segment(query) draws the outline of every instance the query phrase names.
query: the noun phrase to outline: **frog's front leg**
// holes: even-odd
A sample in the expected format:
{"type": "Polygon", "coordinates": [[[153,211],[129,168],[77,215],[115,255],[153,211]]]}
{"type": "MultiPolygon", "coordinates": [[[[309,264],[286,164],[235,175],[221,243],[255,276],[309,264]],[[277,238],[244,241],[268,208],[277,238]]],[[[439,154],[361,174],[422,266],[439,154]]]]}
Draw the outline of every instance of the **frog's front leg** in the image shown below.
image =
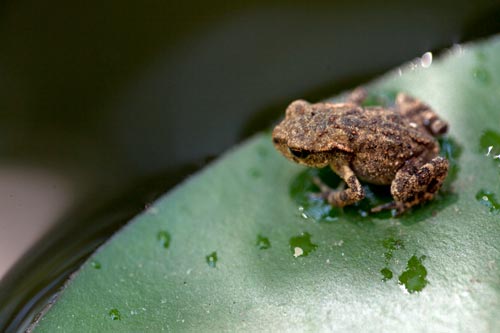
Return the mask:
{"type": "Polygon", "coordinates": [[[447,175],[449,166],[448,162],[445,158],[438,156],[426,163],[424,163],[418,159],[409,160],[396,174],[391,186],[391,193],[395,201],[387,204],[375,207],[370,211],[377,212],[386,209],[396,209],[396,213],[399,215],[409,208],[415,205],[432,199],[441,187],[443,182],[447,175]]]}
{"type": "Polygon", "coordinates": [[[347,161],[343,160],[339,160],[330,164],[331,169],[342,178],[347,186],[347,188],[342,190],[333,190],[323,183],[319,178],[315,178],[314,181],[321,191],[321,196],[325,198],[332,206],[343,207],[347,205],[350,205],[363,199],[365,196],[364,190],[359,181],[350,167],[347,161]]]}
{"type": "Polygon", "coordinates": [[[418,99],[403,93],[399,93],[396,98],[396,106],[400,113],[416,125],[419,126],[434,136],[440,135],[446,133],[448,127],[447,123],[438,116],[432,108],[418,99]]]}

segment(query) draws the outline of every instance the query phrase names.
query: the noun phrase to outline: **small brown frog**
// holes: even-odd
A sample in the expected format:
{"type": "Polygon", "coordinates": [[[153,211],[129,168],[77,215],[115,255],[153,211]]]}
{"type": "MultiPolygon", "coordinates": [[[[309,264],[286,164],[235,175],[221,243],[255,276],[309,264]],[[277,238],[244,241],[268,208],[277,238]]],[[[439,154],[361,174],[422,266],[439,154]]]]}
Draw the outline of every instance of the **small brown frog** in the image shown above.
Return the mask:
{"type": "Polygon", "coordinates": [[[447,129],[447,123],[440,119],[430,107],[419,100],[402,93],[397,94],[395,108],[373,107],[361,107],[361,103],[366,97],[366,91],[362,88],[357,88],[350,94],[345,103],[321,103],[311,104],[303,100],[294,101],[287,109],[285,119],[275,127],[272,136],[275,147],[288,159],[307,166],[321,168],[329,165],[333,171],[341,177],[347,186],[345,189],[333,190],[315,178],[315,182],[321,190],[321,194],[331,205],[341,207],[352,204],[364,198],[365,194],[359,180],[374,184],[390,185],[393,202],[372,208],[372,213],[387,209],[395,209],[398,215],[416,204],[432,199],[441,186],[448,173],[448,161],[439,155],[439,145],[435,137],[445,133],[447,129]]]}

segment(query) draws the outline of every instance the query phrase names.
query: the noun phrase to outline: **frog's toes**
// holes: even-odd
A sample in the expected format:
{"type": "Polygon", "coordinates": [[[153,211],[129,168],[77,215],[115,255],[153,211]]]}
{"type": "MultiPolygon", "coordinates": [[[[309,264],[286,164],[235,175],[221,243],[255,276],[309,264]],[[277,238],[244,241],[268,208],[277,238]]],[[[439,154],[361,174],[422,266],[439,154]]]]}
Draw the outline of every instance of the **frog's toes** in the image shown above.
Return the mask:
{"type": "Polygon", "coordinates": [[[334,190],[320,180],[319,177],[313,177],[313,183],[319,188],[321,192],[316,194],[318,198],[322,198],[328,201],[332,206],[341,207],[352,204],[363,199],[365,195],[364,191],[359,182],[353,175],[349,185],[352,186],[345,189],[343,189],[346,183],[342,183],[339,185],[339,189],[334,190]]]}
{"type": "Polygon", "coordinates": [[[380,211],[387,210],[393,210],[395,211],[394,216],[398,216],[405,212],[407,209],[404,204],[400,202],[393,201],[388,203],[387,203],[376,206],[371,209],[370,212],[375,213],[382,212],[380,211]]]}
{"type": "Polygon", "coordinates": [[[387,203],[376,206],[370,209],[372,210],[369,210],[373,213],[376,213],[384,210],[395,209],[396,207],[396,202],[394,201],[387,203]]]}
{"type": "Polygon", "coordinates": [[[323,182],[319,177],[315,176],[313,178],[312,176],[312,181],[320,190],[322,194],[325,193],[327,193],[333,191],[330,187],[323,182]]]}

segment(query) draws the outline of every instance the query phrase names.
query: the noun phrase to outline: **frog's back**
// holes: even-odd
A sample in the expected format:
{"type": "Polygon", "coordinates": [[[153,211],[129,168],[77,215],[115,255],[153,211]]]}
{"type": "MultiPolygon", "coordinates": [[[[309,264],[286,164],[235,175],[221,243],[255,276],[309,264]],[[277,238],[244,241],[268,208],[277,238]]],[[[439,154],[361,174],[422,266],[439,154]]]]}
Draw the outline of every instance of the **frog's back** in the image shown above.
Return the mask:
{"type": "Polygon", "coordinates": [[[352,157],[352,167],[358,177],[366,181],[377,184],[389,184],[401,166],[409,159],[419,156],[432,157],[438,154],[438,146],[435,139],[409,122],[406,118],[394,110],[375,107],[362,109],[356,108],[337,110],[329,120],[331,139],[340,140],[340,145],[344,145],[350,148],[352,157]]]}
{"type": "Polygon", "coordinates": [[[423,146],[427,147],[435,145],[435,139],[424,131],[422,131],[395,110],[378,107],[363,108],[355,107],[336,107],[336,104],[332,104],[332,108],[324,108],[318,109],[319,113],[317,116],[324,118],[322,121],[318,121],[317,124],[323,123],[325,126],[316,128],[321,136],[326,135],[332,140],[336,141],[341,145],[349,147],[354,151],[368,150],[373,151],[378,149],[403,151],[405,146],[411,150],[418,150],[418,146],[423,146]]]}
{"type": "Polygon", "coordinates": [[[401,158],[408,158],[425,150],[434,149],[438,149],[437,142],[433,137],[403,116],[397,110],[377,107],[363,109],[361,113],[357,115],[357,120],[352,119],[352,115],[345,118],[342,122],[353,122],[357,123],[353,127],[357,129],[358,137],[354,141],[357,146],[357,151],[370,150],[378,150],[392,156],[394,152],[401,158]]]}

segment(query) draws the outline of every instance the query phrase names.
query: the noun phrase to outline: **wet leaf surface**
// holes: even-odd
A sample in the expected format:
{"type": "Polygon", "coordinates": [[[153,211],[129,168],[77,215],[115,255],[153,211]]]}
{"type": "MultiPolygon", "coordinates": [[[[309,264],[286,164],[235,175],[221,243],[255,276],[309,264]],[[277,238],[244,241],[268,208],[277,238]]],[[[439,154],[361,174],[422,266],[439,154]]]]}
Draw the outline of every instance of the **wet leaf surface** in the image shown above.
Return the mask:
{"type": "Polygon", "coordinates": [[[494,158],[500,151],[497,132],[500,121],[500,40],[496,38],[472,46],[457,47],[425,68],[411,64],[389,74],[368,86],[371,102],[390,103],[395,91],[405,91],[426,101],[450,124],[450,134],[441,140],[442,154],[450,159],[452,166],[449,179],[436,199],[396,218],[387,213],[369,214],[369,207],[389,199],[386,189],[366,185],[368,197],[356,206],[339,209],[327,206],[312,194],[316,191],[310,177],[317,175],[332,186],[338,185],[338,179],[327,170],[308,170],[287,161],[274,150],[267,134],[261,134],[238,147],[166,195],[112,238],[81,269],[36,327],[36,332],[87,332],[188,330],[193,331],[342,331],[365,330],[368,322],[372,331],[466,331],[483,332],[500,330],[500,246],[500,222],[495,211],[500,193],[500,160],[494,158]]]}

